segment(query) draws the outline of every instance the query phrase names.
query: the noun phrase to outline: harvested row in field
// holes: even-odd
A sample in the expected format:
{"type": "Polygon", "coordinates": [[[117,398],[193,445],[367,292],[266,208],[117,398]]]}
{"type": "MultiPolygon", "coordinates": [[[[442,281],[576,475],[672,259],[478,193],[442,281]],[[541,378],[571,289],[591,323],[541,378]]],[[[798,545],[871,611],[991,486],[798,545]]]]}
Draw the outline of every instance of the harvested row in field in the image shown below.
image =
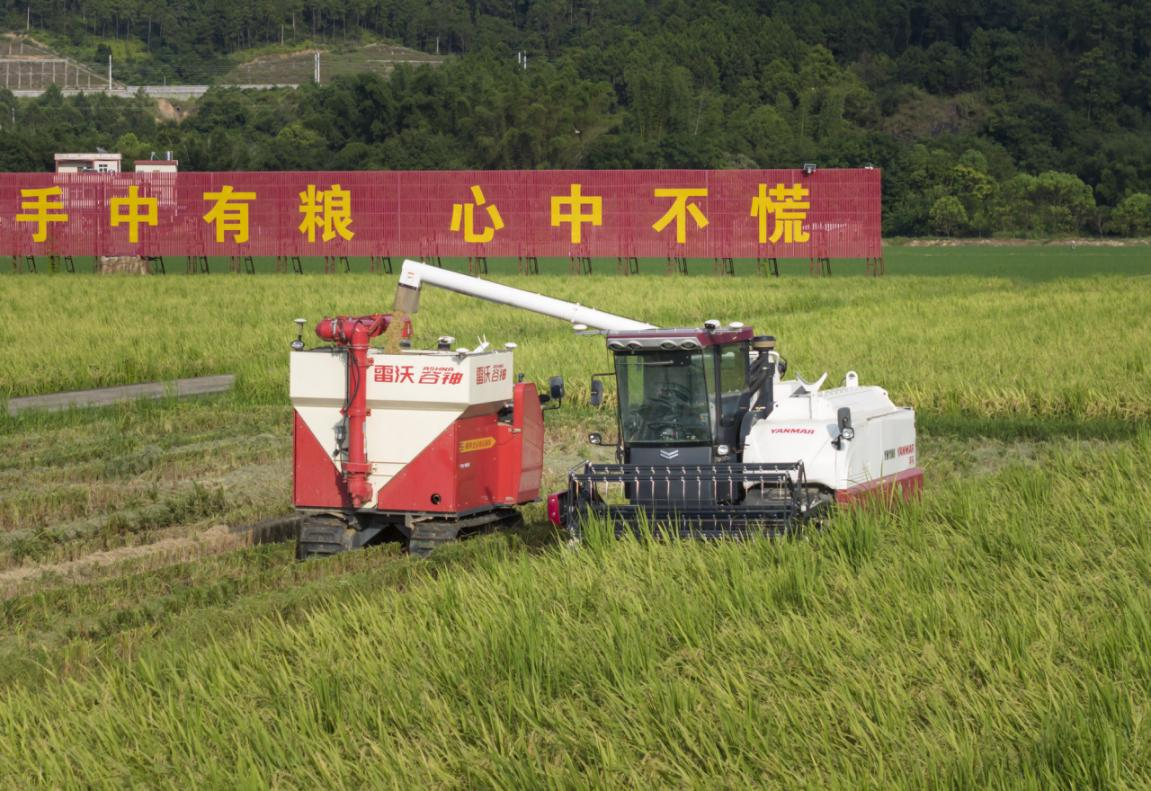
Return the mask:
{"type": "Polygon", "coordinates": [[[74,408],[102,406],[148,398],[156,399],[222,393],[231,389],[235,381],[234,375],[227,374],[217,376],[180,379],[173,382],[157,382],[128,385],[117,387],[49,394],[8,399],[8,412],[11,417],[30,410],[57,411],[74,408]]]}

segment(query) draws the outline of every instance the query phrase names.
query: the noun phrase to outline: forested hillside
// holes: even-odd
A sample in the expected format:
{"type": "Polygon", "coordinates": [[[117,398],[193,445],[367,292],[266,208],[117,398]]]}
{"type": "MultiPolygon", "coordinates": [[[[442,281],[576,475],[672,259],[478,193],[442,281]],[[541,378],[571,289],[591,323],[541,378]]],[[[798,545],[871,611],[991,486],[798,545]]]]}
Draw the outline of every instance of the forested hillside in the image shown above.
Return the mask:
{"type": "Polygon", "coordinates": [[[115,145],[129,157],[172,148],[193,169],[376,168],[697,167],[854,166],[872,163],[885,169],[886,233],[960,235],[1093,233],[1146,234],[1151,224],[1151,0],[1035,0],[1031,2],[907,2],[719,0],[356,0],[340,3],[299,0],[153,2],[138,0],[0,0],[0,16],[10,28],[40,30],[92,61],[114,44],[130,43],[120,75],[141,83],[160,73],[193,82],[221,72],[221,61],[240,48],[381,36],[422,50],[456,54],[442,68],[399,68],[389,80],[366,75],[291,93],[251,94],[214,90],[183,123],[157,125],[146,103],[49,94],[27,105],[0,93],[0,169],[44,169],[55,149],[115,145]],[[528,69],[520,68],[514,53],[528,52],[528,69]]]}

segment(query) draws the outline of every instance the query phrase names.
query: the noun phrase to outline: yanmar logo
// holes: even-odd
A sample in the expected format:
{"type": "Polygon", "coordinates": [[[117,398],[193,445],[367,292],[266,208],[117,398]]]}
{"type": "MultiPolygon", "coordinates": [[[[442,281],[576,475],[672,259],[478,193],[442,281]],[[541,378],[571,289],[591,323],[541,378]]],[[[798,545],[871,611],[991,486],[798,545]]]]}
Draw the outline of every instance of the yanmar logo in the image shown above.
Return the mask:
{"type": "Polygon", "coordinates": [[[911,455],[915,453],[915,444],[914,443],[906,445],[898,447],[898,453],[900,456],[911,455]]]}
{"type": "Polygon", "coordinates": [[[809,428],[787,427],[771,428],[771,434],[815,435],[815,429],[809,428]]]}

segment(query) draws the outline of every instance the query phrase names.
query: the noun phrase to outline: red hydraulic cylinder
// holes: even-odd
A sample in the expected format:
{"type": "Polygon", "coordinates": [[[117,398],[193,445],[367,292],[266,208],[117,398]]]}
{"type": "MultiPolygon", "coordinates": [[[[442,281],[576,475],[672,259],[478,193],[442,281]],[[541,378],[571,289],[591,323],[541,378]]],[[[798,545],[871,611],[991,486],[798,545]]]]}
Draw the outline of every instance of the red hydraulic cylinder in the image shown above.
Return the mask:
{"type": "MultiPolygon", "coordinates": [[[[373,493],[369,478],[371,467],[367,457],[365,434],[366,417],[370,414],[367,405],[368,368],[372,365],[372,359],[368,356],[371,339],[385,333],[392,321],[392,314],[373,314],[359,317],[341,316],[323,319],[314,329],[318,338],[348,348],[347,375],[347,399],[345,407],[340,411],[347,417],[347,453],[340,465],[350,498],[357,509],[370,501],[373,493]]],[[[400,336],[405,339],[411,337],[411,324],[406,318],[400,336]]]]}

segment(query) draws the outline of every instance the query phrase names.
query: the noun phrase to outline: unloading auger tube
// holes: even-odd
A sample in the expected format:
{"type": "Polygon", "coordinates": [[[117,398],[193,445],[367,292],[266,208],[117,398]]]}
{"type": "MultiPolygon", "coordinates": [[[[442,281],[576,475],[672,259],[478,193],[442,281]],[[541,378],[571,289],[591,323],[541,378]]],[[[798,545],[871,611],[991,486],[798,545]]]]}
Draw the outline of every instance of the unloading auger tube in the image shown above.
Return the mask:
{"type": "Polygon", "coordinates": [[[410,260],[405,260],[400,275],[394,305],[395,312],[411,315],[418,311],[420,288],[425,284],[496,303],[524,309],[591,328],[609,331],[655,330],[656,326],[574,303],[456,273],[410,260]]]}

